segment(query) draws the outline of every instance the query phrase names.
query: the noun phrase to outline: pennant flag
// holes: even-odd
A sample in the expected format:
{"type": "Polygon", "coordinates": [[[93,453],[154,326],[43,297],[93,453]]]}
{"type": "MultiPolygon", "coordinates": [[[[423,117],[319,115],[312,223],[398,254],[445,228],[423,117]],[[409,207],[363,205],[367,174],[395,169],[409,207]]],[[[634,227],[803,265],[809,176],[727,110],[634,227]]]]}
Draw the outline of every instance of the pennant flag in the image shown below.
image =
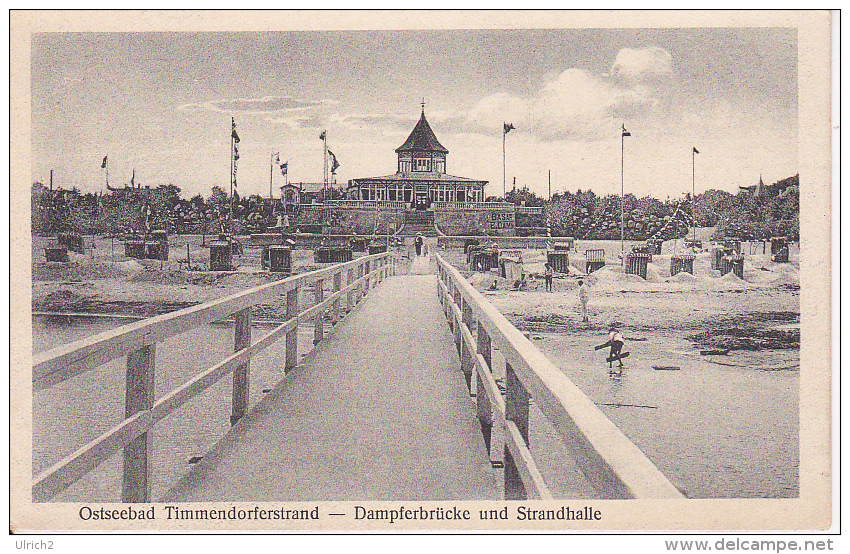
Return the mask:
{"type": "Polygon", "coordinates": [[[274,162],[278,164],[280,163],[279,153],[275,153],[274,156],[274,162]]]}
{"type": "Polygon", "coordinates": [[[624,137],[631,136],[630,132],[628,132],[625,128],[623,123],[622,130],[622,136],[624,137]]]}
{"type": "Polygon", "coordinates": [[[133,170],[130,182],[131,187],[134,186],[135,170],[134,168],[133,170]]]}
{"type": "Polygon", "coordinates": [[[239,159],[240,158],[239,154],[238,147],[234,145],[234,161],[239,159]]]}
{"type": "Polygon", "coordinates": [[[326,138],[326,131],[322,131],[320,135],[319,136],[319,140],[325,140],[326,138]]]}
{"type": "Polygon", "coordinates": [[[240,143],[240,139],[236,131],[236,127],[235,120],[236,119],[232,118],[232,135],[231,133],[232,138],[236,143],[240,143]]]}
{"type": "Polygon", "coordinates": [[[505,123],[503,123],[503,133],[506,134],[510,131],[516,128],[511,124],[505,123]]]}
{"type": "Polygon", "coordinates": [[[280,167],[282,175],[286,176],[288,171],[288,161],[281,164],[280,163],[280,167]]]}
{"type": "Polygon", "coordinates": [[[694,146],[693,148],[693,153],[698,153],[696,154],[700,153],[694,146]]]}
{"type": "Polygon", "coordinates": [[[337,161],[337,159],[335,155],[329,150],[328,151],[328,155],[330,156],[331,162],[331,173],[335,173],[336,169],[341,166],[340,165],[337,161]]]}
{"type": "Polygon", "coordinates": [[[107,164],[108,158],[108,156],[104,156],[102,163],[101,168],[105,168],[107,164]]]}

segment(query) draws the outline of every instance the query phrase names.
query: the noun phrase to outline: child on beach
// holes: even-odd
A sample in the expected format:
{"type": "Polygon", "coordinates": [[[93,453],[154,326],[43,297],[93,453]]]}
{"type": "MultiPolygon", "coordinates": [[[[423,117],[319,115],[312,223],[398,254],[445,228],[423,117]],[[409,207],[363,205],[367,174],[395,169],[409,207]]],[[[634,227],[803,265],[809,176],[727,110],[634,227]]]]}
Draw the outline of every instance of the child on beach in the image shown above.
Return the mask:
{"type": "Polygon", "coordinates": [[[553,292],[553,270],[550,264],[547,261],[544,266],[544,270],[545,288],[547,292],[553,292]]]}
{"type": "Polygon", "coordinates": [[[581,307],[582,321],[585,322],[589,322],[587,306],[589,299],[589,290],[587,286],[581,278],[578,282],[579,288],[578,293],[581,307]]]}

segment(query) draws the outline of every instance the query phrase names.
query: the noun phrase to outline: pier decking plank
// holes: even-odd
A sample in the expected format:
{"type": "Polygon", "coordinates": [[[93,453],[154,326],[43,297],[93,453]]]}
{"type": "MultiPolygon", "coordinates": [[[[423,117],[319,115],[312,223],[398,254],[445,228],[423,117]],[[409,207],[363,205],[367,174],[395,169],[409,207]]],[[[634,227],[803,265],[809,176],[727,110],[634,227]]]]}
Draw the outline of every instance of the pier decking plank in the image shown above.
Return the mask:
{"type": "Polygon", "coordinates": [[[370,292],[365,301],[336,327],[335,331],[250,412],[184,479],[165,495],[164,501],[446,500],[455,499],[498,499],[497,475],[490,466],[454,346],[436,297],[435,275],[408,275],[390,278],[370,292]]]}

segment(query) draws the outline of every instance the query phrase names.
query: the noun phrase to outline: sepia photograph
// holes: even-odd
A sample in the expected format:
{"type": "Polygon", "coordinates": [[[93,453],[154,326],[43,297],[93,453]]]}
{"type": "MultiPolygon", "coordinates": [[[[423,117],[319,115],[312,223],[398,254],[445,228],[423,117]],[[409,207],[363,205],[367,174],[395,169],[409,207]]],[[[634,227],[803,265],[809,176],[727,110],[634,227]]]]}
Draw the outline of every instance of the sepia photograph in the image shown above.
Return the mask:
{"type": "Polygon", "coordinates": [[[22,156],[11,164],[12,309],[12,529],[39,530],[394,530],[827,529],[831,519],[830,14],[826,12],[29,12],[11,14],[12,132],[22,156]]]}

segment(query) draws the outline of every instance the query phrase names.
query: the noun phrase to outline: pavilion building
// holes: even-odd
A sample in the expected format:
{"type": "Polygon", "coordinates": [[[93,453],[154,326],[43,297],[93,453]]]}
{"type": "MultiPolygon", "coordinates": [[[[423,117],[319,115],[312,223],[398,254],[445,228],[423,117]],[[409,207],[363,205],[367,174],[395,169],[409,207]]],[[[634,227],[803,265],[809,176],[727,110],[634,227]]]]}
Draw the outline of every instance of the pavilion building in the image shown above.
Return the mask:
{"type": "Polygon", "coordinates": [[[484,202],[486,181],[450,175],[446,173],[446,157],[449,152],[439,141],[430,126],[426,118],[423,105],[421,117],[405,142],[395,150],[398,157],[397,171],[393,174],[380,177],[359,178],[350,180],[347,190],[349,198],[363,200],[398,201],[420,210],[429,208],[432,203],[450,202],[457,203],[484,202]]]}

